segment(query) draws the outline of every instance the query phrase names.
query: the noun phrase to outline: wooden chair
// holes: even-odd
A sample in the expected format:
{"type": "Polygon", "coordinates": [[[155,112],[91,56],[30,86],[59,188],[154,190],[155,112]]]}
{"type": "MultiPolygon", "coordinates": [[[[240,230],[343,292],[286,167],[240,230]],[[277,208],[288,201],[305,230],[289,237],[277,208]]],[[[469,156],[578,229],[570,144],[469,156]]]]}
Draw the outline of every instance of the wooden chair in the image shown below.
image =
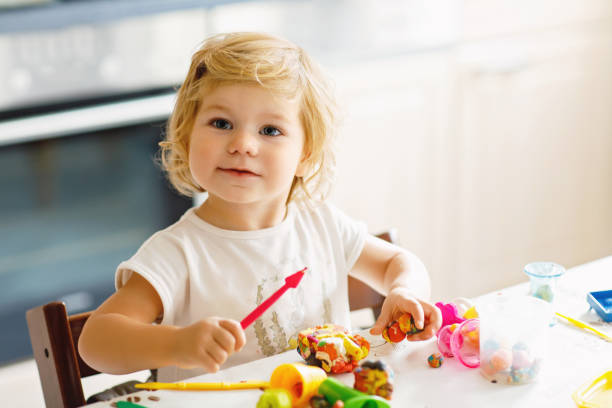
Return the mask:
{"type": "MultiPolygon", "coordinates": [[[[385,297],[358,279],[348,276],[349,309],[352,311],[360,309],[369,308],[373,310],[375,320],[379,316],[383,302],[385,297]]],[[[390,229],[390,230],[377,235],[377,237],[394,244],[397,244],[397,234],[395,229],[390,229]]]]}
{"type": "MultiPolygon", "coordinates": [[[[81,379],[99,373],[84,362],[77,351],[78,340],[83,327],[91,312],[82,313],[68,316],[64,302],[53,302],[28,310],[26,316],[34,357],[37,365],[45,402],[46,408],[72,408],[87,404],[84,394],[81,379]]],[[[132,386],[138,381],[129,381],[104,392],[110,394],[109,397],[126,394],[137,390],[132,386]]],[[[96,395],[102,397],[102,393],[96,395]]]]}

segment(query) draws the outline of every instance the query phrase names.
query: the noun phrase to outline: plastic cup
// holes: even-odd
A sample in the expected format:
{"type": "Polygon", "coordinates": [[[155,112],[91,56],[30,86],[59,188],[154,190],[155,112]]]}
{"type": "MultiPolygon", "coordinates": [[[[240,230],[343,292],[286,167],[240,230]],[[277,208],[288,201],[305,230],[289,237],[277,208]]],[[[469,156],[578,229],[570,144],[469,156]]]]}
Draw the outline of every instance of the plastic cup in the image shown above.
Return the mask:
{"type": "Polygon", "coordinates": [[[320,384],[327,378],[327,374],[322,368],[314,366],[310,366],[300,363],[289,363],[279,365],[273,372],[270,379],[270,388],[281,388],[287,390],[291,397],[293,406],[301,406],[307,403],[311,397],[317,394],[320,384]]]}
{"type": "Polygon", "coordinates": [[[475,368],[480,365],[479,344],[479,319],[470,319],[461,323],[452,333],[450,340],[451,353],[465,366],[471,368],[475,368]]]}
{"type": "Polygon", "coordinates": [[[453,331],[453,328],[451,328],[451,325],[446,325],[439,330],[437,336],[437,343],[439,351],[443,354],[444,357],[454,357],[451,349],[451,343],[450,343],[453,331]]]}
{"type": "Polygon", "coordinates": [[[552,303],[554,299],[557,287],[557,279],[565,273],[565,268],[558,264],[551,262],[534,262],[527,264],[524,268],[524,273],[527,274],[530,280],[530,289],[529,294],[545,301],[552,303]]]}
{"type": "Polygon", "coordinates": [[[513,384],[522,384],[534,381],[537,377],[548,348],[549,324],[553,314],[552,307],[549,303],[537,298],[529,296],[512,296],[498,295],[484,299],[476,306],[479,314],[480,326],[480,372],[485,378],[494,383],[513,384]]]}

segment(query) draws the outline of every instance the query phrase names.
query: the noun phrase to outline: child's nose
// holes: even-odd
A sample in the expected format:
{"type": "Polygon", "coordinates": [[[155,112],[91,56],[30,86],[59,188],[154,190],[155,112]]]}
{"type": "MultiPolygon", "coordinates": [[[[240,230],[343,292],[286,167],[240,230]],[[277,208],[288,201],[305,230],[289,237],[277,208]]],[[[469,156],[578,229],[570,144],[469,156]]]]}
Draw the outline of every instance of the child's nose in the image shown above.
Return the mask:
{"type": "Polygon", "coordinates": [[[237,153],[242,154],[253,156],[257,155],[258,151],[258,147],[257,136],[253,134],[247,130],[243,129],[235,129],[231,137],[230,141],[228,145],[228,152],[231,154],[237,153]]]}

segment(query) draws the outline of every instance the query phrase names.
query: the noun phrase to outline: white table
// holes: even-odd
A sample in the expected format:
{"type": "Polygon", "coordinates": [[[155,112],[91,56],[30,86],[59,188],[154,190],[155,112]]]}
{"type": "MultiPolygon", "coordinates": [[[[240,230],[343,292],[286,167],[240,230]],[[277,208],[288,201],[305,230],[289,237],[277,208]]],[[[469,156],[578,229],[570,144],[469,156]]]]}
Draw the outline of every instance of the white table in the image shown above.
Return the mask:
{"type": "MultiPolygon", "coordinates": [[[[486,407],[576,407],[570,395],[578,386],[612,368],[612,344],[591,334],[560,322],[550,328],[550,357],[543,362],[542,370],[536,382],[522,385],[491,384],[482,377],[478,369],[471,369],[461,365],[455,358],[447,358],[441,368],[433,369],[428,366],[426,360],[429,355],[438,350],[434,339],[422,342],[403,342],[397,345],[383,344],[378,337],[372,339],[372,347],[369,359],[381,359],[390,364],[395,373],[395,382],[392,406],[437,408],[486,407]]],[[[560,280],[556,298],[557,311],[589,323],[605,333],[612,335],[612,325],[602,321],[586,302],[586,294],[591,291],[612,289],[612,256],[570,269],[560,280]]],[[[246,408],[255,406],[261,394],[261,390],[241,390],[237,391],[144,391],[131,395],[140,397],[139,404],[149,407],[235,407],[246,408]],[[152,395],[159,397],[159,401],[152,401],[147,398],[152,395]]],[[[268,380],[275,367],[283,363],[302,361],[295,350],[192,379],[199,382],[218,381],[268,380]]],[[[525,294],[528,290],[528,282],[501,290],[508,294],[525,294]]],[[[353,374],[342,374],[334,377],[352,387],[353,374]]],[[[109,402],[95,404],[90,407],[110,407],[109,402]]],[[[480,297],[493,296],[499,291],[480,297]]]]}

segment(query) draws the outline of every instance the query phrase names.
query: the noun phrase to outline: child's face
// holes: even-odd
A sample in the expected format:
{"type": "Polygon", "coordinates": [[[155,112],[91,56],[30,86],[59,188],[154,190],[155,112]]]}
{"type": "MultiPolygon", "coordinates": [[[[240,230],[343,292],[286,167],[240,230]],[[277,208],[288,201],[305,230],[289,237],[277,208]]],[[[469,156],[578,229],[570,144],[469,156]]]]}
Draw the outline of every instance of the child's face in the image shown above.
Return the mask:
{"type": "Polygon", "coordinates": [[[303,156],[304,132],[299,118],[300,108],[298,100],[274,96],[266,89],[253,85],[224,85],[216,88],[204,97],[201,108],[196,117],[190,139],[189,162],[191,173],[200,186],[213,196],[229,203],[240,204],[274,203],[280,205],[285,204],[294,176],[302,176],[304,171],[303,156]]]}

